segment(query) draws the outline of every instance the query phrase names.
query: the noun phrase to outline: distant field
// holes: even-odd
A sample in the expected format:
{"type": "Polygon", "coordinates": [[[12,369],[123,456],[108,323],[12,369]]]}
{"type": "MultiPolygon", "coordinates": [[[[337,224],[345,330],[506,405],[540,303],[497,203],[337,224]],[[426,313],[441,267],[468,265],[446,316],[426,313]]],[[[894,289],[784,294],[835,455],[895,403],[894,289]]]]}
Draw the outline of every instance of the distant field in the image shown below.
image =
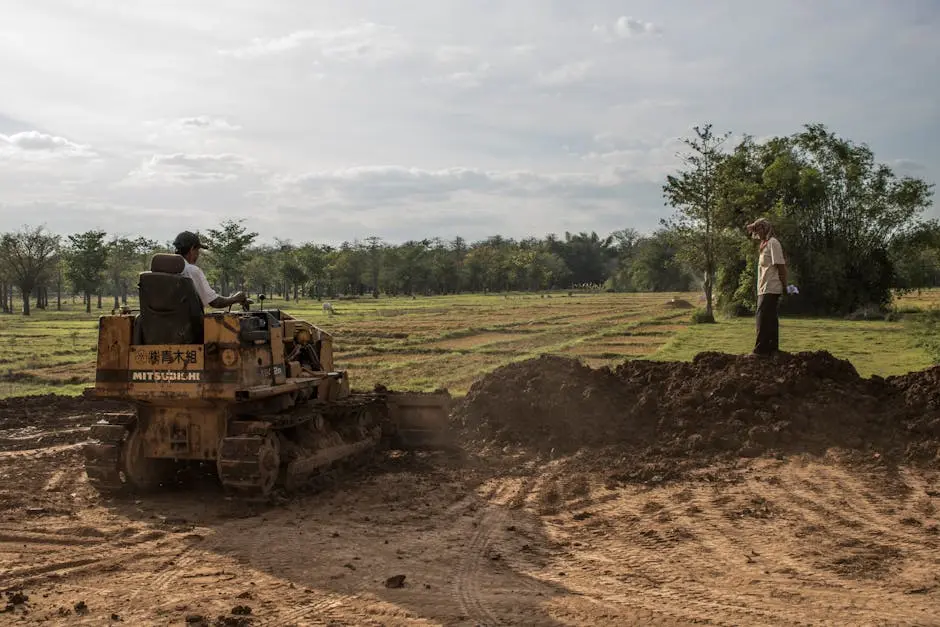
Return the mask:
{"type": "MultiPolygon", "coordinates": [[[[613,365],[629,358],[688,359],[703,350],[745,353],[753,346],[753,319],[720,320],[717,325],[689,325],[690,311],[666,304],[675,297],[697,304],[697,294],[554,294],[548,295],[467,295],[446,297],[361,299],[357,301],[334,301],[336,315],[328,316],[317,301],[292,302],[268,301],[266,306],[281,307],[336,334],[339,366],[348,369],[356,387],[369,387],[380,382],[392,388],[423,390],[445,387],[455,394],[463,394],[477,378],[506,363],[546,353],[576,357],[592,366],[613,365]]],[[[98,310],[89,315],[69,303],[64,311],[35,312],[30,318],[15,315],[0,316],[0,397],[52,392],[74,394],[93,382],[98,310]]],[[[898,322],[787,318],[781,321],[782,349],[789,351],[824,349],[853,362],[861,374],[899,374],[931,365],[927,355],[915,345],[904,319],[898,322]]],[[[940,290],[901,299],[898,309],[912,311],[940,306],[940,290]]]]}

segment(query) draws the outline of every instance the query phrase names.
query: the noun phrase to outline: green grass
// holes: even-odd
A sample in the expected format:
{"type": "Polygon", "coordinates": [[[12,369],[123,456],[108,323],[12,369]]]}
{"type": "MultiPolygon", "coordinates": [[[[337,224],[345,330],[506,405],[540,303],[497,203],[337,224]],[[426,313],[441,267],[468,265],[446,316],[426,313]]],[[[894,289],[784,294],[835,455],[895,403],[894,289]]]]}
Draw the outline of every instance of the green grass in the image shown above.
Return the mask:
{"type": "MultiPolygon", "coordinates": [[[[781,350],[792,352],[825,350],[837,357],[851,361],[861,376],[902,374],[931,366],[931,360],[927,352],[918,347],[907,326],[901,322],[831,320],[811,318],[783,318],[780,324],[781,350]]],[[[665,360],[688,360],[699,352],[708,350],[732,353],[744,353],[752,350],[755,336],[754,321],[750,319],[721,320],[715,325],[695,325],[673,338],[654,358],[665,360]]]]}
{"type": "MultiPolygon", "coordinates": [[[[673,309],[666,302],[675,296],[696,303],[698,294],[554,294],[544,296],[529,294],[470,295],[418,298],[391,298],[332,301],[337,315],[324,314],[320,301],[265,301],[266,308],[280,307],[335,334],[337,342],[337,367],[349,369],[354,387],[367,388],[378,382],[397,389],[429,390],[444,386],[457,395],[465,392],[478,378],[502,365],[546,353],[575,357],[592,366],[615,365],[629,358],[688,359],[703,350],[749,353],[754,339],[754,319],[719,319],[716,325],[690,325],[692,309],[673,309]]],[[[64,311],[35,311],[33,316],[0,315],[0,397],[51,392],[74,395],[93,382],[98,314],[110,312],[110,307],[87,314],[69,303],[64,311]]],[[[825,350],[852,361],[863,376],[897,374],[930,366],[928,353],[918,345],[909,320],[854,322],[826,319],[784,318],[781,322],[781,347],[786,351],[825,350]]],[[[940,289],[903,299],[897,307],[920,312],[940,303],[940,289]]]]}

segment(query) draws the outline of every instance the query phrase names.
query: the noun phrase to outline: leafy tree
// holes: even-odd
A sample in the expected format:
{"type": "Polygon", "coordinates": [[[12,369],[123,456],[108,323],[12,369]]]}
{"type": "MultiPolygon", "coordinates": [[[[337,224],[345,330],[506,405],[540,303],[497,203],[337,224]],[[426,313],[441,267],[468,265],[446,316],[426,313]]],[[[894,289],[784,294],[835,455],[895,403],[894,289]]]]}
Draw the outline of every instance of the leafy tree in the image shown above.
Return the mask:
{"type": "Polygon", "coordinates": [[[371,236],[366,239],[367,244],[366,248],[368,260],[368,267],[369,277],[371,282],[370,286],[373,294],[377,295],[379,290],[379,279],[381,275],[384,251],[386,247],[382,239],[376,236],[371,236]]]}
{"type": "Polygon", "coordinates": [[[570,281],[576,284],[591,283],[598,284],[603,283],[616,267],[617,249],[613,246],[614,240],[612,236],[601,238],[594,232],[573,234],[566,232],[563,242],[552,235],[546,241],[548,251],[557,255],[563,260],[570,271],[570,281]]]}
{"type": "Polygon", "coordinates": [[[683,139],[684,143],[690,148],[690,152],[680,156],[687,169],[674,176],[669,175],[663,189],[667,204],[677,209],[677,215],[671,220],[663,220],[664,225],[668,226],[674,235],[678,254],[691,267],[704,275],[703,286],[706,303],[705,318],[714,322],[713,307],[713,288],[718,262],[722,249],[722,226],[718,212],[720,185],[719,168],[726,157],[721,148],[729,134],[718,136],[713,133],[711,123],[702,127],[694,127],[695,137],[683,139]]]}
{"type": "Polygon", "coordinates": [[[0,262],[9,276],[11,283],[20,289],[23,302],[23,315],[30,316],[30,296],[54,262],[59,242],[59,236],[48,233],[44,226],[32,228],[27,227],[16,233],[8,233],[0,237],[0,262]]]}
{"type": "Polygon", "coordinates": [[[209,229],[207,238],[211,256],[217,265],[222,293],[229,294],[229,286],[240,278],[240,273],[248,257],[248,250],[258,236],[257,232],[249,232],[243,225],[244,220],[233,220],[229,219],[222,222],[219,228],[209,229]]]}
{"type": "Polygon", "coordinates": [[[93,230],[68,236],[69,243],[66,253],[66,276],[75,288],[84,295],[87,314],[91,312],[91,295],[99,291],[104,281],[108,260],[108,246],[106,242],[107,232],[100,230],[93,230]]]}
{"type": "MultiPolygon", "coordinates": [[[[876,163],[870,148],[838,137],[819,124],[807,125],[802,132],[756,144],[747,137],[721,165],[720,214],[726,227],[739,229],[742,224],[761,215],[771,217],[786,251],[790,273],[801,288],[800,298],[784,300],[784,306],[819,313],[846,313],[866,304],[889,304],[892,288],[905,285],[915,255],[909,248],[919,240],[911,235],[922,225],[919,215],[930,205],[933,185],[912,177],[897,178],[889,167],[876,163]]],[[[723,299],[732,305],[752,306],[755,277],[753,244],[740,240],[739,249],[723,266],[720,287],[723,299]]]]}
{"type": "Polygon", "coordinates": [[[158,246],[156,242],[143,237],[133,238],[116,236],[111,239],[107,246],[107,274],[112,287],[115,309],[119,307],[122,301],[126,306],[129,288],[138,273],[146,264],[146,256],[158,246]]]}
{"type": "Polygon", "coordinates": [[[312,282],[312,293],[317,299],[322,298],[325,286],[328,281],[327,271],[331,249],[327,246],[318,246],[314,244],[307,243],[298,248],[295,254],[296,258],[308,281],[312,282]]]}

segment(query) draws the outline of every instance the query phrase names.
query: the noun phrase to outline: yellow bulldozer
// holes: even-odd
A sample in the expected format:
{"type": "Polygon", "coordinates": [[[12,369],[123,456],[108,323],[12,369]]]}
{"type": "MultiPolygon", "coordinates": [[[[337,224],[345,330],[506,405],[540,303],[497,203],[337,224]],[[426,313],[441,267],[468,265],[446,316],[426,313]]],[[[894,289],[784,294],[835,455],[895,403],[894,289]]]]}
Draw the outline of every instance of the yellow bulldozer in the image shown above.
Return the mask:
{"type": "Polygon", "coordinates": [[[180,462],[213,462],[222,487],[229,492],[253,498],[266,498],[277,488],[293,491],[332,465],[382,448],[406,450],[450,448],[451,444],[446,425],[451,397],[447,392],[401,394],[377,385],[373,392],[353,392],[346,371],[334,369],[334,337],[323,329],[276,309],[260,309],[252,310],[250,301],[238,311],[205,312],[191,280],[181,274],[185,262],[180,255],[156,254],[148,271],[139,274],[140,311],[124,309],[99,318],[96,384],[84,392],[87,397],[130,402],[136,410],[127,414],[110,414],[91,427],[90,441],[84,449],[86,474],[97,490],[108,493],[149,490],[167,481],[180,462]]]}

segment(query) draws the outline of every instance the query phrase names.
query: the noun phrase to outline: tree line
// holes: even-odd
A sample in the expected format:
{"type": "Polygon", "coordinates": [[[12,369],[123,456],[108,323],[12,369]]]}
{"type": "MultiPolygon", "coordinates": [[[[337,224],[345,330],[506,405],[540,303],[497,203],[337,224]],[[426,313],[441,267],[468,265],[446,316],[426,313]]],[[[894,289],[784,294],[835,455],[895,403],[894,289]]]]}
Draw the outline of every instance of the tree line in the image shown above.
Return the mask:
{"type": "MultiPolygon", "coordinates": [[[[375,235],[336,246],[281,240],[266,245],[239,220],[227,220],[200,235],[210,245],[198,262],[216,288],[225,295],[237,289],[283,299],[334,298],[340,295],[421,295],[590,288],[611,291],[702,291],[709,320],[716,306],[731,314],[749,314],[755,305],[756,245],[745,236],[743,225],[762,215],[772,220],[786,252],[792,278],[802,294],[784,301],[784,308],[825,314],[844,313],[868,304],[887,305],[896,292],[940,285],[940,225],[921,216],[932,203],[933,185],[915,177],[898,177],[889,167],[875,162],[870,148],[838,137],[821,125],[809,125],[796,134],[757,142],[749,135],[729,150],[724,145],[729,135],[718,135],[706,124],[687,139],[681,169],[666,178],[663,188],[664,204],[674,210],[652,234],[625,228],[601,237],[595,231],[514,239],[496,235],[480,240],[430,238],[391,244],[375,235]]],[[[171,251],[169,244],[142,237],[110,236],[102,229],[60,236],[40,226],[0,235],[0,300],[5,313],[15,312],[17,294],[24,314],[29,315],[31,299],[38,308],[61,308],[62,298],[82,298],[87,313],[110,299],[117,308],[136,292],[136,279],[154,253],[171,251]]]]}

